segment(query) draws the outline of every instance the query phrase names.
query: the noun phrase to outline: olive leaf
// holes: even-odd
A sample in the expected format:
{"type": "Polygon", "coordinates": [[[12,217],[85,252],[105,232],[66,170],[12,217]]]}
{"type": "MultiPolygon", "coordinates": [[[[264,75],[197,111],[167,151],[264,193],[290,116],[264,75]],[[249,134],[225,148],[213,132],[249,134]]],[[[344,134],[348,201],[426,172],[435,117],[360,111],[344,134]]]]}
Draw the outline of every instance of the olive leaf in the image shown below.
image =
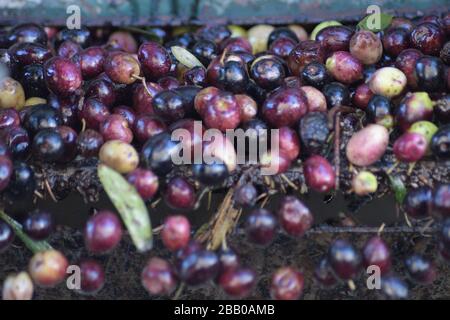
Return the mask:
{"type": "Polygon", "coordinates": [[[388,176],[391,186],[391,187],[394,192],[395,198],[397,203],[401,204],[403,201],[406,195],[407,191],[405,186],[402,180],[397,176],[393,176],[389,174],[386,175],[388,176]]]}
{"type": "Polygon", "coordinates": [[[194,55],[184,48],[179,46],[173,46],[172,45],[171,50],[176,59],[182,64],[186,67],[190,69],[198,66],[200,67],[204,67],[203,65],[194,55]]]}
{"type": "Polygon", "coordinates": [[[11,226],[17,237],[21,239],[28,249],[34,253],[35,253],[52,249],[51,245],[44,241],[35,241],[28,237],[24,232],[22,227],[20,223],[19,223],[4,212],[0,209],[0,218],[4,220],[7,224],[11,226]]]}
{"type": "Polygon", "coordinates": [[[153,237],[150,218],[144,202],[134,187],[125,180],[122,175],[105,165],[101,164],[98,167],[98,175],[104,189],[112,202],[118,211],[123,221],[129,232],[133,242],[138,250],[138,251],[143,252],[151,249],[153,244],[153,237]]]}
{"type": "Polygon", "coordinates": [[[387,28],[391,23],[394,16],[386,13],[374,13],[365,17],[364,19],[359,22],[357,26],[361,29],[370,31],[374,32],[378,32],[383,30],[387,28]]]}

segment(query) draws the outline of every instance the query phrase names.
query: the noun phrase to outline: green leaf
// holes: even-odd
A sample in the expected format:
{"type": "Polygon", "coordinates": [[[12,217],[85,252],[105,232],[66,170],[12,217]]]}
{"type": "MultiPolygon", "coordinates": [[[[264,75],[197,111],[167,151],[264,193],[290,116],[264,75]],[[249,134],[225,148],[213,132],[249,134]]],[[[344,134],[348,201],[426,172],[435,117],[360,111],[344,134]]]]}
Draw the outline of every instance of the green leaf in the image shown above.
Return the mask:
{"type": "Polygon", "coordinates": [[[393,176],[389,174],[387,174],[390,181],[391,187],[394,192],[394,193],[397,203],[401,204],[403,201],[406,195],[407,191],[405,186],[402,180],[397,176],[393,176]]]}
{"type": "Polygon", "coordinates": [[[122,175],[105,165],[101,164],[98,167],[98,175],[104,189],[121,216],[122,219],[130,234],[134,244],[140,252],[143,252],[151,249],[153,243],[152,238],[153,236],[150,217],[144,202],[134,187],[125,180],[122,175]]]}
{"type": "Polygon", "coordinates": [[[28,237],[23,231],[21,224],[19,223],[4,212],[0,209],[0,218],[2,219],[11,226],[17,236],[22,240],[29,250],[30,250],[34,253],[35,253],[52,249],[51,245],[49,244],[45,241],[35,241],[28,237]]]}
{"type": "Polygon", "coordinates": [[[198,66],[203,67],[205,67],[203,65],[194,55],[184,48],[179,46],[173,46],[172,45],[171,50],[173,54],[178,61],[185,66],[190,69],[198,66]]]}
{"type": "Polygon", "coordinates": [[[360,29],[371,31],[374,32],[378,32],[383,30],[387,28],[391,23],[394,16],[389,14],[383,13],[374,13],[372,14],[367,16],[357,24],[360,29]]]}

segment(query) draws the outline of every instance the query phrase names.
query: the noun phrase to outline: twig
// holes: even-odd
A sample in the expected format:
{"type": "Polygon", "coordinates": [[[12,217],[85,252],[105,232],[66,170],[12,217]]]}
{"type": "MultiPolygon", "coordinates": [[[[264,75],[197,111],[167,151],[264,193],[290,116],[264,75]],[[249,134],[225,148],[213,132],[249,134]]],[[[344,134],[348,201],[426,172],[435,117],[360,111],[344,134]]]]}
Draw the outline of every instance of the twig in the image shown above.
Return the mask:
{"type": "Polygon", "coordinates": [[[47,191],[54,202],[57,203],[58,201],[51,188],[47,179],[44,179],[44,185],[47,191]]]}
{"type": "MultiPolygon", "coordinates": [[[[330,233],[328,234],[337,233],[368,233],[366,234],[373,233],[378,233],[380,229],[379,227],[356,227],[352,226],[348,227],[336,227],[324,225],[320,225],[322,226],[317,226],[307,231],[307,234],[323,234],[330,233]]],[[[419,233],[423,230],[423,226],[395,226],[391,227],[383,227],[383,234],[390,233],[419,233]]],[[[436,232],[438,228],[429,228],[430,232],[436,232]]]]}
{"type": "Polygon", "coordinates": [[[335,116],[334,123],[334,132],[335,130],[334,139],[334,156],[335,176],[335,190],[339,190],[340,182],[340,129],[340,115],[341,115],[340,111],[338,111],[335,116]]]}
{"type": "Polygon", "coordinates": [[[185,287],[185,283],[181,283],[179,287],[175,293],[172,299],[173,300],[178,300],[182,293],[185,287]]]}

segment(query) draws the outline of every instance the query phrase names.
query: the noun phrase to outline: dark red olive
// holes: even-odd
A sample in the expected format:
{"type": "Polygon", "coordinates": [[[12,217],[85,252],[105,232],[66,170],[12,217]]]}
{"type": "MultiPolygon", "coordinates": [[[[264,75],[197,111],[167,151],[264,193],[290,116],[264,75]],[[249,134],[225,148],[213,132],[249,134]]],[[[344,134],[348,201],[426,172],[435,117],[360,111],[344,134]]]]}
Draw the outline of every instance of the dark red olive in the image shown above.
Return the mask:
{"type": "Polygon", "coordinates": [[[437,275],[437,271],[435,266],[433,262],[422,256],[418,254],[414,254],[410,256],[405,260],[405,265],[408,273],[411,278],[415,281],[422,284],[429,284],[433,283],[437,275]]]}
{"type": "MultiPolygon", "coordinates": [[[[442,184],[435,188],[433,199],[433,213],[444,217],[450,217],[450,185],[448,184],[442,184]]],[[[450,244],[449,247],[450,249],[450,244]]]]}
{"type": "Polygon", "coordinates": [[[268,56],[262,56],[255,59],[251,65],[250,70],[250,75],[257,85],[267,90],[272,90],[278,87],[282,84],[285,77],[285,71],[282,62],[274,57],[268,56]]]}
{"type": "Polygon", "coordinates": [[[96,79],[91,81],[87,87],[85,97],[88,98],[95,98],[104,104],[108,107],[112,106],[116,100],[116,92],[113,84],[109,81],[102,79],[96,79]]]}
{"type": "Polygon", "coordinates": [[[295,300],[299,299],[303,292],[304,284],[304,276],[302,272],[298,271],[291,267],[282,267],[275,272],[272,276],[271,281],[270,293],[272,298],[276,300],[295,300]]]}
{"type": "Polygon", "coordinates": [[[370,89],[368,85],[364,83],[364,84],[359,85],[356,89],[354,95],[353,94],[352,101],[353,105],[363,110],[365,110],[370,100],[374,94],[373,93],[370,89]]]}
{"type": "Polygon", "coordinates": [[[316,40],[320,42],[326,53],[326,54],[330,54],[337,51],[349,51],[350,41],[354,33],[354,30],[348,27],[344,26],[331,26],[321,30],[316,36],[316,40]]]}
{"type": "Polygon", "coordinates": [[[335,51],[326,61],[326,66],[328,71],[336,80],[345,84],[351,84],[360,80],[363,78],[363,66],[361,62],[356,58],[348,52],[344,51],[335,51]]]}
{"type": "Polygon", "coordinates": [[[107,116],[103,122],[101,123],[99,128],[102,135],[105,141],[112,140],[119,140],[127,143],[131,143],[133,139],[133,132],[129,129],[129,125],[127,121],[123,116],[117,114],[113,114],[107,116]]]}
{"type": "Polygon", "coordinates": [[[221,274],[219,280],[219,284],[223,291],[232,297],[237,298],[244,298],[248,296],[251,292],[256,282],[256,276],[255,272],[251,269],[247,268],[238,268],[234,269],[228,270],[221,274]]]}
{"type": "Polygon", "coordinates": [[[250,43],[246,38],[240,37],[233,37],[231,38],[226,39],[222,42],[221,42],[219,47],[220,51],[228,53],[237,51],[240,52],[245,52],[252,53],[252,47],[250,43]]]}
{"type": "Polygon", "coordinates": [[[104,142],[103,137],[100,133],[96,131],[91,129],[87,129],[79,134],[76,142],[77,146],[77,150],[82,157],[88,158],[93,157],[97,157],[100,149],[104,142]]]}
{"type": "Polygon", "coordinates": [[[127,106],[122,105],[118,105],[120,106],[115,107],[112,111],[113,114],[117,114],[122,116],[127,122],[130,128],[133,128],[136,120],[136,116],[135,111],[131,108],[127,106]]]}
{"type": "Polygon", "coordinates": [[[109,251],[116,247],[121,240],[123,231],[121,223],[116,214],[106,210],[100,211],[88,220],[84,229],[84,233],[85,243],[88,250],[94,253],[104,253],[109,251]]]}
{"type": "Polygon", "coordinates": [[[19,114],[16,109],[10,108],[6,108],[8,109],[0,109],[0,130],[10,127],[16,127],[20,126],[20,118],[19,114]]]}
{"type": "Polygon", "coordinates": [[[53,57],[44,64],[44,74],[46,82],[50,90],[57,95],[62,96],[68,96],[76,93],[77,90],[81,87],[82,83],[82,75],[80,69],[71,61],[65,58],[57,57],[53,57]]]}
{"type": "Polygon", "coordinates": [[[145,114],[150,115],[154,113],[153,106],[153,102],[152,104],[153,99],[158,93],[162,91],[162,88],[158,84],[150,82],[146,82],[146,87],[141,83],[135,85],[132,95],[133,107],[137,114],[145,114]]]}
{"type": "Polygon", "coordinates": [[[409,190],[403,201],[403,208],[408,215],[412,218],[418,219],[423,218],[429,217],[432,213],[433,201],[432,191],[430,187],[420,187],[418,188],[409,190]]]}
{"type": "Polygon", "coordinates": [[[7,49],[10,55],[13,63],[17,65],[17,67],[22,68],[25,66],[32,64],[42,64],[53,56],[50,51],[46,46],[36,43],[18,43],[7,49]]]}
{"type": "Polygon", "coordinates": [[[443,46],[445,42],[445,36],[441,28],[437,25],[433,23],[429,22],[425,22],[418,25],[412,30],[411,35],[411,43],[413,47],[419,50],[423,53],[427,55],[434,55],[438,56],[440,51],[443,46]]]}
{"type": "Polygon", "coordinates": [[[169,90],[178,88],[180,86],[180,82],[174,77],[170,76],[166,76],[161,78],[157,81],[157,84],[164,90],[169,90]]]}
{"type": "Polygon", "coordinates": [[[277,224],[276,219],[272,213],[264,209],[256,209],[251,212],[246,221],[246,231],[248,239],[252,242],[259,245],[268,245],[274,238],[276,234],[277,224]]]}
{"type": "Polygon", "coordinates": [[[190,224],[189,219],[182,215],[174,215],[166,218],[163,224],[163,228],[161,231],[161,238],[165,247],[171,251],[176,251],[183,248],[187,246],[190,240],[191,227],[190,224]]]}
{"type": "Polygon", "coordinates": [[[315,62],[324,63],[325,57],[325,51],[320,41],[307,40],[301,42],[293,49],[289,55],[287,62],[290,70],[292,74],[296,76],[300,76],[302,72],[304,67],[311,62],[315,62]]]}
{"type": "Polygon", "coordinates": [[[21,24],[16,26],[10,30],[9,34],[8,39],[10,43],[38,43],[46,46],[48,38],[44,28],[36,24],[32,23],[27,23],[25,24],[21,24]]]}
{"type": "Polygon", "coordinates": [[[84,120],[86,123],[86,127],[98,130],[101,123],[103,123],[110,114],[108,107],[100,101],[94,98],[89,98],[85,100],[81,109],[79,112],[79,116],[80,120],[84,120]]]}
{"type": "Polygon", "coordinates": [[[103,288],[105,281],[105,275],[103,267],[97,262],[93,260],[83,260],[79,265],[81,273],[81,292],[87,294],[95,294],[103,288]]]}
{"type": "Polygon", "coordinates": [[[363,261],[365,268],[372,266],[378,266],[382,275],[389,273],[392,263],[390,250],[388,246],[383,239],[378,236],[372,236],[365,244],[362,250],[363,261]]]}
{"type": "Polygon", "coordinates": [[[127,176],[127,181],[134,186],[139,194],[143,200],[149,200],[155,195],[157,191],[159,186],[158,177],[150,170],[138,168],[131,172],[127,176]]]}
{"type": "Polygon", "coordinates": [[[395,67],[401,70],[405,74],[407,81],[408,86],[412,89],[417,89],[418,87],[417,78],[415,74],[415,70],[416,64],[418,59],[424,55],[417,49],[406,49],[399,54],[396,59],[395,63],[395,67]]]}
{"type": "Polygon", "coordinates": [[[156,257],[152,257],[147,263],[141,274],[141,282],[144,287],[150,294],[155,295],[168,295],[172,293],[176,288],[177,282],[177,278],[174,270],[172,266],[165,260],[156,257]]]}
{"type": "Polygon", "coordinates": [[[274,54],[284,59],[286,59],[297,44],[297,42],[296,42],[290,38],[286,37],[282,37],[275,40],[270,44],[269,51],[274,54]]]}
{"type": "Polygon", "coordinates": [[[425,90],[429,92],[433,92],[440,91],[444,87],[445,83],[445,77],[444,70],[445,72],[444,66],[442,62],[439,58],[430,56],[423,56],[418,59],[416,63],[415,70],[415,75],[417,78],[419,89],[425,90]]]}
{"type": "Polygon", "coordinates": [[[209,103],[205,107],[200,113],[201,116],[207,127],[212,128],[218,129],[224,132],[228,129],[235,129],[239,125],[240,121],[240,108],[235,97],[231,94],[227,92],[219,92],[210,99],[209,103]]]}
{"type": "Polygon", "coordinates": [[[144,42],[140,47],[138,51],[138,58],[142,65],[144,73],[151,79],[158,79],[166,75],[170,72],[172,61],[170,56],[168,52],[164,47],[159,44],[155,42],[144,42]]]}
{"type": "Polygon", "coordinates": [[[83,76],[83,78],[87,79],[91,79],[97,76],[103,72],[103,66],[105,61],[106,51],[101,47],[91,47],[82,51],[73,57],[72,59],[78,64],[83,76]]]}
{"type": "Polygon", "coordinates": [[[189,285],[194,286],[202,284],[210,280],[214,279],[217,275],[220,266],[218,257],[214,252],[206,250],[198,250],[200,251],[195,251],[184,258],[181,263],[179,273],[180,278],[184,281],[189,285]]]}
{"type": "Polygon", "coordinates": [[[345,240],[340,239],[334,241],[331,245],[328,252],[328,260],[330,265],[334,272],[340,279],[345,280],[353,279],[358,275],[361,270],[362,260],[360,253],[358,251],[352,244],[345,240]]]}
{"type": "Polygon", "coordinates": [[[64,151],[62,156],[59,160],[62,162],[68,162],[72,160],[76,157],[77,153],[77,149],[76,145],[77,139],[77,132],[70,127],[66,126],[61,126],[57,128],[57,129],[64,143],[64,151]]]}
{"type": "Polygon", "coordinates": [[[165,202],[172,208],[177,209],[192,209],[194,205],[196,200],[194,187],[185,179],[181,177],[175,177],[170,180],[167,185],[164,195],[165,202]]]}
{"type": "Polygon", "coordinates": [[[394,57],[398,56],[401,52],[409,48],[410,44],[410,32],[404,29],[400,28],[395,29],[391,28],[386,31],[382,38],[383,44],[384,49],[386,53],[394,57]]]}
{"type": "Polygon", "coordinates": [[[143,114],[137,116],[133,128],[133,132],[138,141],[142,143],[146,142],[149,138],[165,131],[167,128],[164,122],[156,117],[143,114]]]}
{"type": "Polygon", "coordinates": [[[318,155],[313,155],[306,160],[303,167],[306,183],[310,188],[318,192],[325,193],[331,191],[335,186],[335,172],[328,160],[318,155]]]}
{"type": "Polygon", "coordinates": [[[397,159],[401,161],[408,162],[415,162],[421,159],[426,153],[428,144],[426,138],[421,134],[413,132],[406,132],[396,140],[393,146],[393,151],[397,159]]]}
{"type": "Polygon", "coordinates": [[[303,236],[307,230],[309,230],[313,224],[314,218],[309,209],[297,198],[293,196],[287,196],[282,199],[280,206],[278,210],[278,219],[281,226],[286,233],[292,236],[297,237],[303,236]]]}
{"type": "Polygon", "coordinates": [[[53,232],[54,228],[54,224],[53,219],[50,213],[45,211],[34,211],[27,215],[27,216],[23,223],[23,229],[26,234],[35,240],[45,240],[53,232]]]}
{"type": "Polygon", "coordinates": [[[332,270],[327,258],[322,258],[317,266],[315,267],[314,272],[314,277],[317,282],[322,286],[327,288],[332,286],[336,284],[337,280],[332,270]]]}
{"type": "Polygon", "coordinates": [[[57,52],[57,56],[64,57],[62,58],[70,59],[82,51],[82,50],[81,46],[77,43],[71,40],[66,40],[59,45],[57,52]]]}
{"type": "Polygon", "coordinates": [[[105,72],[110,79],[116,83],[121,84],[133,84],[136,80],[136,76],[139,76],[141,72],[141,68],[139,63],[133,55],[123,52],[111,52],[106,58],[103,67],[105,72]]]}
{"type": "Polygon", "coordinates": [[[283,88],[268,96],[262,107],[262,112],[265,119],[273,126],[279,128],[285,126],[291,126],[298,123],[301,117],[307,113],[308,107],[307,100],[302,91],[288,88],[287,90],[283,88]]]}
{"type": "Polygon", "coordinates": [[[200,66],[196,66],[196,67],[190,69],[184,72],[183,77],[184,81],[186,85],[194,85],[202,87],[206,85],[206,70],[204,67],[200,66]]]}

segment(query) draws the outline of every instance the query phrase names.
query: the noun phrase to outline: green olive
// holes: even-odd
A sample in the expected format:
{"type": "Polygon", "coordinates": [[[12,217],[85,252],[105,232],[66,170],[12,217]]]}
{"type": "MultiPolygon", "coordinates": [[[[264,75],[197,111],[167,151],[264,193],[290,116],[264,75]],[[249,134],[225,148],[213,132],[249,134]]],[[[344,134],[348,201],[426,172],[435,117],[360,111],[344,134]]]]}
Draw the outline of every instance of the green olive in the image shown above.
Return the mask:
{"type": "Polygon", "coordinates": [[[430,143],[433,136],[438,130],[438,127],[433,123],[429,121],[419,121],[412,124],[408,131],[418,133],[422,135],[426,138],[428,144],[430,143]]]}
{"type": "Polygon", "coordinates": [[[239,37],[247,38],[248,37],[247,30],[244,28],[240,26],[236,25],[229,25],[228,28],[231,32],[232,33],[231,36],[232,38],[239,37]]]}
{"type": "Polygon", "coordinates": [[[300,41],[305,41],[309,39],[307,31],[301,26],[299,25],[292,24],[287,27],[294,32],[299,40],[300,41]]]}
{"type": "Polygon", "coordinates": [[[355,193],[360,196],[368,195],[368,194],[376,192],[378,187],[378,184],[376,176],[372,173],[368,171],[361,171],[353,178],[352,182],[352,186],[355,193]]]}
{"type": "Polygon", "coordinates": [[[333,26],[338,26],[342,25],[340,22],[332,20],[328,21],[326,21],[322,22],[316,26],[313,30],[310,35],[310,39],[313,40],[315,40],[318,33],[325,28],[333,26]]]}
{"type": "Polygon", "coordinates": [[[253,27],[248,30],[248,39],[251,44],[253,49],[253,53],[256,54],[267,50],[268,44],[268,40],[270,33],[274,30],[274,26],[261,24],[253,27]]]}
{"type": "Polygon", "coordinates": [[[375,72],[372,76],[369,81],[369,87],[372,92],[376,94],[382,95],[388,98],[392,98],[397,96],[401,94],[405,88],[407,83],[407,79],[404,73],[400,70],[396,68],[392,67],[383,67],[375,72]]]}
{"type": "Polygon", "coordinates": [[[0,80],[0,108],[13,108],[17,110],[21,110],[25,104],[25,94],[22,85],[17,81],[9,77],[0,80]]]}
{"type": "Polygon", "coordinates": [[[99,152],[99,158],[101,162],[115,170],[120,173],[128,173],[136,169],[139,163],[139,157],[137,152],[134,147],[129,144],[119,140],[111,140],[104,143],[99,152]]]}

